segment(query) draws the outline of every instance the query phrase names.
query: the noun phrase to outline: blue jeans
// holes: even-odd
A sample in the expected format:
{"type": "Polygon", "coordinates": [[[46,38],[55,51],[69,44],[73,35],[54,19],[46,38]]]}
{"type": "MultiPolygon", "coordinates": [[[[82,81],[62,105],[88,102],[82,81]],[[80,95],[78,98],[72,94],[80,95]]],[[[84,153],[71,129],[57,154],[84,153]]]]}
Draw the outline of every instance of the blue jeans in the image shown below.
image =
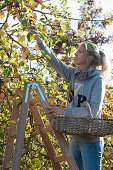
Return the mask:
{"type": "Polygon", "coordinates": [[[79,170],[101,170],[101,164],[102,156],[104,145],[103,139],[102,139],[98,142],[90,142],[92,143],[85,142],[81,142],[75,141],[72,139],[70,139],[70,148],[73,156],[78,166],[79,170]]]}

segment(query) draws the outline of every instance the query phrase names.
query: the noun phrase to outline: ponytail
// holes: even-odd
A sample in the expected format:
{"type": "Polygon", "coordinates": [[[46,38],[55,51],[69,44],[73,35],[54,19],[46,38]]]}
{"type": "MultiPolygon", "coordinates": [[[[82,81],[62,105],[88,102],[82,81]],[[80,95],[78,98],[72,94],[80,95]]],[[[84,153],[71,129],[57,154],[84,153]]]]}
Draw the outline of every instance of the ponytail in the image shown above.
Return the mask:
{"type": "Polygon", "coordinates": [[[95,63],[95,67],[96,65],[97,67],[101,66],[101,69],[100,70],[103,75],[105,71],[106,72],[108,69],[108,65],[106,59],[106,57],[103,51],[101,50],[99,50],[99,57],[97,61],[97,63],[95,63]]]}

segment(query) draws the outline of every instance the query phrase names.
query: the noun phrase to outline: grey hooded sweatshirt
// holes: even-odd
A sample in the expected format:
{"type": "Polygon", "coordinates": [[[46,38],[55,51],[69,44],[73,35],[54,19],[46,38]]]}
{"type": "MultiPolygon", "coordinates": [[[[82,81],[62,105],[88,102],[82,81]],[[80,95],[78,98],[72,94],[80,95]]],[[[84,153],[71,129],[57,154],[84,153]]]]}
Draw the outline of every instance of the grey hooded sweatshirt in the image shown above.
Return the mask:
{"type": "MultiPolygon", "coordinates": [[[[88,108],[80,106],[81,102],[83,102],[83,100],[87,101],[89,103],[93,117],[101,118],[102,106],[105,93],[105,85],[104,80],[99,71],[95,69],[90,76],[89,79],[83,80],[82,81],[75,78],[75,74],[77,70],[77,68],[75,67],[71,67],[62,62],[46,45],[43,41],[42,43],[39,43],[38,45],[40,49],[46,57],[49,65],[55,69],[63,78],[69,82],[69,85],[74,92],[74,96],[73,99],[71,103],[68,103],[67,108],[65,108],[65,116],[70,117],[68,116],[79,118],[83,117],[87,117],[89,114],[88,108]]],[[[75,135],[73,135],[70,137],[77,141],[86,142],[94,142],[99,141],[100,138],[98,137],[94,137],[75,135]]]]}

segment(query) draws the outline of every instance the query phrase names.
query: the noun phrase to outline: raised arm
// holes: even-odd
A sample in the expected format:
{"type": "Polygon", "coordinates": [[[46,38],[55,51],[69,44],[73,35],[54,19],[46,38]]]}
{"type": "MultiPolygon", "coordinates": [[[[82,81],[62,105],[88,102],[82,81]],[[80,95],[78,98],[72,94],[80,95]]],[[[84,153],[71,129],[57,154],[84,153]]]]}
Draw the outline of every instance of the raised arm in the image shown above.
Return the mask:
{"type": "Polygon", "coordinates": [[[37,43],[38,44],[42,42],[41,38],[37,35],[35,35],[35,36],[37,43]]]}
{"type": "Polygon", "coordinates": [[[72,75],[75,71],[75,68],[73,67],[71,67],[67,65],[64,63],[59,59],[58,58],[47,46],[41,39],[38,35],[34,36],[36,37],[36,40],[40,50],[42,51],[48,62],[50,66],[56,70],[57,72],[58,73],[65,79],[69,81],[70,81],[70,79],[72,75]]]}

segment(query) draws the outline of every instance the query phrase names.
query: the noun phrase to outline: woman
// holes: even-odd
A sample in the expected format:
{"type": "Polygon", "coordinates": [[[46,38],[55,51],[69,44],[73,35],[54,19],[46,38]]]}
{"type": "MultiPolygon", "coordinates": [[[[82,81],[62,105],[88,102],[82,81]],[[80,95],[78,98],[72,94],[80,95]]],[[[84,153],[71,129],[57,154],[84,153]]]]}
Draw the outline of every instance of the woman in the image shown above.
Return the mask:
{"type": "MultiPolygon", "coordinates": [[[[98,50],[97,46],[89,42],[85,42],[81,43],[76,52],[74,61],[75,67],[72,67],[68,66],[58,59],[47,47],[36,34],[36,37],[37,43],[40,49],[47,56],[49,55],[51,59],[47,57],[46,57],[49,64],[65,79],[69,81],[70,85],[69,85],[71,90],[70,90],[68,98],[68,107],[64,109],[63,108],[55,107],[47,107],[45,108],[48,114],[53,115],[62,115],[75,117],[79,118],[80,117],[87,117],[89,112],[88,108],[82,106],[82,104],[85,100],[90,106],[91,112],[93,117],[101,118],[102,105],[104,97],[105,91],[105,86],[103,76],[102,76],[107,67],[106,59],[104,54],[102,51],[98,50]],[[97,69],[100,65],[101,71],[97,69]]],[[[103,147],[103,138],[99,137],[94,137],[74,135],[70,136],[70,148],[74,158],[80,170],[100,170],[101,168],[101,163],[103,147]]]]}

